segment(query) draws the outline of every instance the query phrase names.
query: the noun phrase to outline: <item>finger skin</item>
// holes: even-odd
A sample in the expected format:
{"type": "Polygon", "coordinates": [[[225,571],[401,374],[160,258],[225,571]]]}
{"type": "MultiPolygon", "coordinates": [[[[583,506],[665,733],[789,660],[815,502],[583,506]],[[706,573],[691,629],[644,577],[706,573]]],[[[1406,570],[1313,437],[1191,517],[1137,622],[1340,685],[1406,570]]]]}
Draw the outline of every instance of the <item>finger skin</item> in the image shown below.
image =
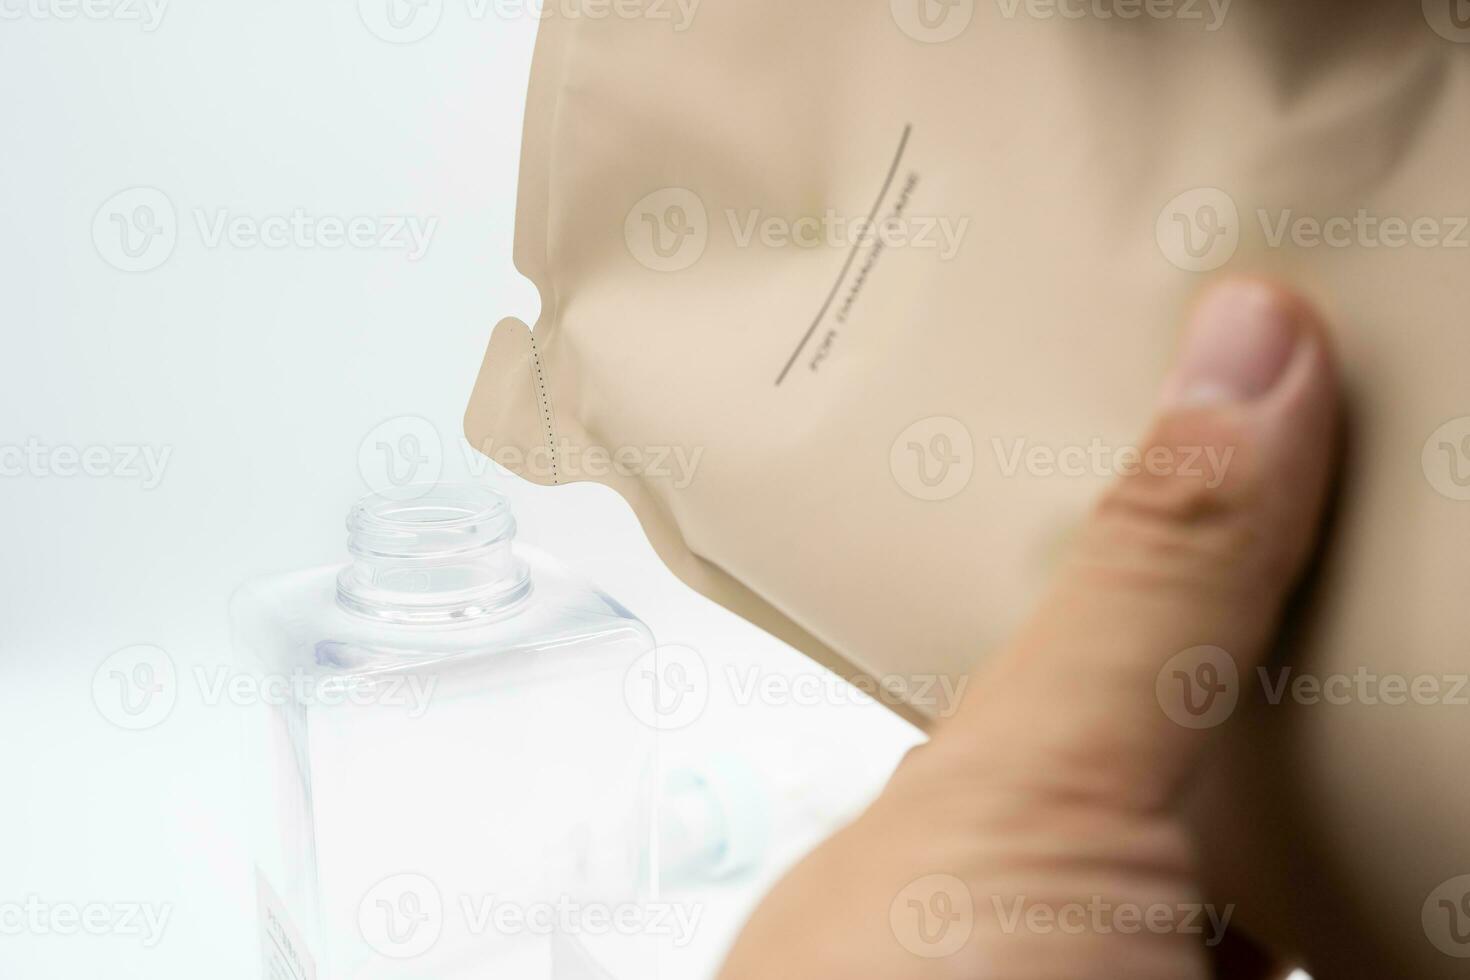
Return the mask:
{"type": "Polygon", "coordinates": [[[1277,384],[1257,400],[1177,407],[1165,412],[1143,445],[1167,459],[1229,459],[1222,476],[1202,466],[1125,476],[1101,501],[1052,590],[1012,644],[977,672],[964,707],[954,721],[955,736],[981,746],[1006,743],[1007,753],[977,760],[977,766],[1003,769],[1010,778],[1043,780],[1059,791],[1106,795],[1136,807],[1154,808],[1171,804],[1212,731],[1183,729],[1159,704],[1160,672],[1185,651],[1207,646],[1225,651],[1238,676],[1246,676],[1264,657],[1318,533],[1336,453],[1337,425],[1336,373],[1322,323],[1307,306],[1265,283],[1251,283],[1247,303],[1280,306],[1298,333],[1298,341],[1277,384]]]}
{"type": "Polygon", "coordinates": [[[1170,664],[1199,647],[1221,651],[1237,672],[1250,669],[1264,654],[1318,532],[1335,452],[1336,380],[1325,332],[1316,316],[1295,298],[1265,283],[1235,283],[1206,297],[1146,445],[1168,459],[1198,449],[1232,461],[1215,480],[1182,467],[1146,468],[1123,479],[1100,504],[1052,589],[1015,640],[976,672],[958,712],[901,765],[878,802],[794,869],[757,910],[728,959],[721,980],[1114,980],[1202,980],[1269,975],[1270,965],[1228,930],[1232,909],[1211,909],[1199,891],[1196,843],[1176,804],[1211,733],[1166,702],[1170,664]],[[1179,910],[1210,911],[1215,928],[1206,935],[1169,916],[1179,910]],[[1161,928],[1139,928],[1140,912],[1162,912],[1161,928]]]}

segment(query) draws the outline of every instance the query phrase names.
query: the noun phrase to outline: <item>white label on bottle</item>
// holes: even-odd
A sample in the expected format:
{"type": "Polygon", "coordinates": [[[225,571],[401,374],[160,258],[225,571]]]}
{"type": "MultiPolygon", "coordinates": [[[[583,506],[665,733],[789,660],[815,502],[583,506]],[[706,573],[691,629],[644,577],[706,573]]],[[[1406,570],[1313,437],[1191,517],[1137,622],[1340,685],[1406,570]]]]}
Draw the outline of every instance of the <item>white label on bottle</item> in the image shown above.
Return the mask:
{"type": "Polygon", "coordinates": [[[260,934],[265,980],[317,980],[316,968],[304,938],[290,917],[284,905],[263,875],[256,870],[260,934]]]}

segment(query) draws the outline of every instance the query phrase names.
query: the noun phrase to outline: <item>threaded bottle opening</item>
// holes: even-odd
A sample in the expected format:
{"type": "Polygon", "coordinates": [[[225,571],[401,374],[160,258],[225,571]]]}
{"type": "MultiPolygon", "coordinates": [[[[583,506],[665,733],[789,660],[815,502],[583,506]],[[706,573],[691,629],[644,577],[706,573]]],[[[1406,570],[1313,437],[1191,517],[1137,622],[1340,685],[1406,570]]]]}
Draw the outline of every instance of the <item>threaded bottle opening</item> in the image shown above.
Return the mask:
{"type": "Polygon", "coordinates": [[[379,621],[401,625],[455,625],[485,621],[510,614],[530,592],[531,584],[527,564],[516,556],[513,546],[516,524],[507,501],[498,493],[474,485],[438,485],[424,488],[409,488],[392,498],[371,496],[357,502],[347,517],[348,547],[352,560],[338,577],[338,603],[350,612],[379,621]]]}

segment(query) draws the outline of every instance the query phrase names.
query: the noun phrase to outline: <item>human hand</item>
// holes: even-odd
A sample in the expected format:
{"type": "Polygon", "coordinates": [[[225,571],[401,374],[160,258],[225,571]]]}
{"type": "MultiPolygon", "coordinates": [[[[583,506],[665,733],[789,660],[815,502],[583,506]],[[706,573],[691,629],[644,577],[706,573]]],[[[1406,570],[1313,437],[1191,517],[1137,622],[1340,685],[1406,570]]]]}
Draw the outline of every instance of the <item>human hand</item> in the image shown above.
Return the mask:
{"type": "Polygon", "coordinates": [[[1196,311],[1147,446],[1179,466],[1153,466],[1123,478],[1100,503],[1044,602],[1011,644],[976,670],[960,708],[900,768],[879,800],[857,821],[822,845],[783,880],[756,911],[728,959],[721,980],[1195,980],[1267,975],[1262,963],[1223,962],[1230,909],[1208,907],[1197,882],[1195,848],[1178,803],[1208,740],[1210,726],[1192,721],[1211,707],[1213,671],[1225,656],[1241,672],[1252,670],[1270,648],[1283,607],[1315,543],[1330,482],[1338,417],[1336,376],[1322,325],[1302,301],[1266,283],[1237,280],[1212,289],[1196,311]],[[1183,465],[1201,450],[1227,461],[1223,474],[1183,465]]]}

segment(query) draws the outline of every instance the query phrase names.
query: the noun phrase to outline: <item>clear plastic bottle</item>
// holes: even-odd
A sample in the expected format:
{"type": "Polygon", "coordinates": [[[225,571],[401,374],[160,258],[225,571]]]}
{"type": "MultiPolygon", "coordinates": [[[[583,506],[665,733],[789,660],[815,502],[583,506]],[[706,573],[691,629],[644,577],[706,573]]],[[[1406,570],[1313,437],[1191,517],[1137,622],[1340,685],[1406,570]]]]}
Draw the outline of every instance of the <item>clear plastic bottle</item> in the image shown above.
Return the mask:
{"type": "Polygon", "coordinates": [[[348,519],[350,563],[264,579],[241,588],[231,605],[235,648],[258,692],[260,728],[252,735],[262,956],[267,977],[370,980],[468,977],[553,978],[570,962],[585,976],[589,956],[609,976],[634,980],[653,975],[645,945],[602,924],[648,894],[653,732],[629,706],[625,685],[654,647],[648,629],[616,601],[514,542],[515,522],[505,499],[487,489],[436,488],[408,501],[371,498],[354,507],[348,519]]]}

